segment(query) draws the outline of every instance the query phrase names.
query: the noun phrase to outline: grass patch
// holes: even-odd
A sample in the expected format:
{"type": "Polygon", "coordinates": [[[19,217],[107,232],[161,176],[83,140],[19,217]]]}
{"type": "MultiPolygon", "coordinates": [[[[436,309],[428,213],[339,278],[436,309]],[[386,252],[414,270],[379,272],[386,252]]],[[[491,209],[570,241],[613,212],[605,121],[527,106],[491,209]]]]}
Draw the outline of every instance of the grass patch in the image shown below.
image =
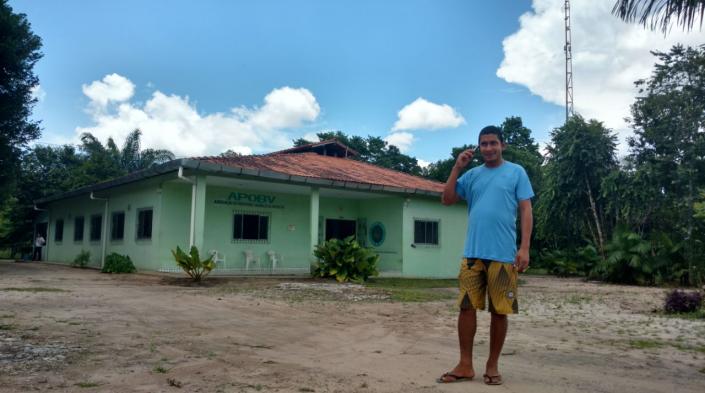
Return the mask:
{"type": "Polygon", "coordinates": [[[660,341],[654,340],[643,339],[641,340],[630,340],[629,343],[630,347],[634,349],[651,349],[663,347],[664,343],[660,341]]]}
{"type": "Polygon", "coordinates": [[[692,351],[701,353],[705,353],[705,346],[699,345],[697,345],[693,346],[680,343],[674,343],[670,345],[677,349],[683,351],[692,351]]]}
{"type": "Polygon", "coordinates": [[[455,298],[454,294],[447,291],[432,289],[419,289],[397,288],[385,289],[390,295],[392,301],[403,302],[427,302],[448,300],[455,298]]]}
{"type": "Polygon", "coordinates": [[[368,287],[388,289],[395,288],[401,288],[410,289],[414,288],[418,289],[423,288],[423,289],[432,288],[458,288],[458,283],[457,279],[424,279],[402,278],[380,278],[371,278],[364,284],[368,287]]]}
{"type": "Polygon", "coordinates": [[[14,330],[16,327],[14,325],[8,324],[0,324],[0,331],[7,331],[14,330]]]}
{"type": "Polygon", "coordinates": [[[677,318],[691,320],[701,320],[705,319],[705,309],[700,309],[690,313],[669,313],[661,312],[658,314],[664,317],[677,318]]]}
{"type": "Polygon", "coordinates": [[[547,269],[541,268],[537,268],[531,267],[531,268],[522,273],[522,274],[529,275],[549,275],[549,273],[547,269]]]}
{"type": "Polygon", "coordinates": [[[579,304],[588,303],[592,302],[592,297],[584,295],[574,294],[572,294],[565,299],[566,303],[571,304],[579,304]]]}
{"type": "Polygon", "coordinates": [[[95,382],[79,382],[73,385],[80,387],[81,388],[89,388],[96,387],[100,386],[100,384],[95,382]]]}
{"type": "Polygon", "coordinates": [[[26,292],[30,292],[34,293],[41,292],[69,292],[69,291],[57,288],[41,287],[26,287],[22,288],[16,287],[8,287],[6,288],[0,288],[0,291],[7,291],[26,292]]]}
{"type": "Polygon", "coordinates": [[[457,279],[423,279],[401,278],[371,278],[365,285],[365,287],[383,290],[388,293],[392,301],[401,302],[427,302],[448,300],[454,298],[455,294],[444,289],[451,288],[457,288],[458,284],[457,279]]]}
{"type": "Polygon", "coordinates": [[[160,365],[155,367],[154,368],[153,370],[155,373],[159,373],[164,374],[168,372],[168,369],[160,365]]]}

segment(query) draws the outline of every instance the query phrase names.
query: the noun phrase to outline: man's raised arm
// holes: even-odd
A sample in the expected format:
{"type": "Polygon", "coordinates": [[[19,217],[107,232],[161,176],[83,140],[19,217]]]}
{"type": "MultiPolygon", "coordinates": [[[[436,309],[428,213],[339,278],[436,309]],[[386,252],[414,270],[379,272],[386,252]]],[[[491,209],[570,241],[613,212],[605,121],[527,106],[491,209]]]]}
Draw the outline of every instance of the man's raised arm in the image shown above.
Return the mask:
{"type": "Polygon", "coordinates": [[[448,179],[445,184],[444,190],[441,197],[442,204],[447,205],[451,205],[459,201],[460,197],[456,192],[456,187],[457,181],[460,171],[468,165],[472,158],[474,153],[473,149],[468,149],[461,153],[458,157],[455,164],[452,169],[448,179]]]}

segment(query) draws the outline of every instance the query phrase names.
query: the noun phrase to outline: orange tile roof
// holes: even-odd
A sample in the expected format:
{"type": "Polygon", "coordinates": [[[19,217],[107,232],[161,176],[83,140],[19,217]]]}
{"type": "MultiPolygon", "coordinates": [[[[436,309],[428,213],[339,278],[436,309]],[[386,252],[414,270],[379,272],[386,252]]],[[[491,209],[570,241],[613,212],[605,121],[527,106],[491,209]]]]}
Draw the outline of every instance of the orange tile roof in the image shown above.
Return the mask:
{"type": "Polygon", "coordinates": [[[441,193],[445,184],[416,176],[347,158],[325,156],[314,153],[301,153],[297,154],[276,154],[229,157],[199,157],[194,159],[225,166],[255,170],[266,170],[287,175],[347,182],[351,182],[408,189],[416,189],[436,193],[441,193]]]}

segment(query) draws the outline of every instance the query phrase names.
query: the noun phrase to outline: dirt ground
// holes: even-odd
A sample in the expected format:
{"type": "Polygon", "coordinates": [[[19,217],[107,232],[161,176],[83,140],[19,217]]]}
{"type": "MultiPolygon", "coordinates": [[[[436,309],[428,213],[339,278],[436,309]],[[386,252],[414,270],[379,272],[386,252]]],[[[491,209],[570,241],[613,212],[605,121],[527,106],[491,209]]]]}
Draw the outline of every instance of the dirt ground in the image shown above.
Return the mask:
{"type": "MultiPolygon", "coordinates": [[[[93,271],[46,264],[0,262],[0,392],[48,391],[57,392],[445,392],[705,392],[705,320],[665,317],[653,311],[662,305],[664,289],[608,285],[547,277],[523,276],[520,291],[520,314],[510,317],[510,328],[500,365],[506,384],[496,387],[485,386],[481,380],[441,385],[433,381],[443,372],[453,367],[457,359],[456,316],[450,288],[444,300],[408,303],[392,301],[384,290],[301,279],[244,278],[210,279],[206,286],[191,286],[184,280],[157,274],[108,275],[93,271]]],[[[475,355],[475,370],[481,376],[487,352],[489,315],[483,312],[479,316],[475,355]]]]}

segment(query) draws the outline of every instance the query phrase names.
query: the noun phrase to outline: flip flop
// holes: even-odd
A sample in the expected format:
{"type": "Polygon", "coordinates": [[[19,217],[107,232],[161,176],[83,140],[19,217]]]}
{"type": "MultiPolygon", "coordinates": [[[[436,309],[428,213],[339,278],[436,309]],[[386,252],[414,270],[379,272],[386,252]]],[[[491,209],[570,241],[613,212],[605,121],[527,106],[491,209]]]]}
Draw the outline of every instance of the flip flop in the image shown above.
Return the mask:
{"type": "Polygon", "coordinates": [[[461,376],[454,374],[451,372],[446,372],[440,377],[435,381],[438,383],[453,383],[467,381],[472,381],[473,377],[461,376]],[[453,378],[452,380],[448,380],[444,378],[449,377],[453,378]]]}
{"type": "Polygon", "coordinates": [[[485,374],[483,376],[484,382],[485,384],[490,385],[502,385],[503,381],[501,375],[489,376],[491,375],[485,374]]]}

